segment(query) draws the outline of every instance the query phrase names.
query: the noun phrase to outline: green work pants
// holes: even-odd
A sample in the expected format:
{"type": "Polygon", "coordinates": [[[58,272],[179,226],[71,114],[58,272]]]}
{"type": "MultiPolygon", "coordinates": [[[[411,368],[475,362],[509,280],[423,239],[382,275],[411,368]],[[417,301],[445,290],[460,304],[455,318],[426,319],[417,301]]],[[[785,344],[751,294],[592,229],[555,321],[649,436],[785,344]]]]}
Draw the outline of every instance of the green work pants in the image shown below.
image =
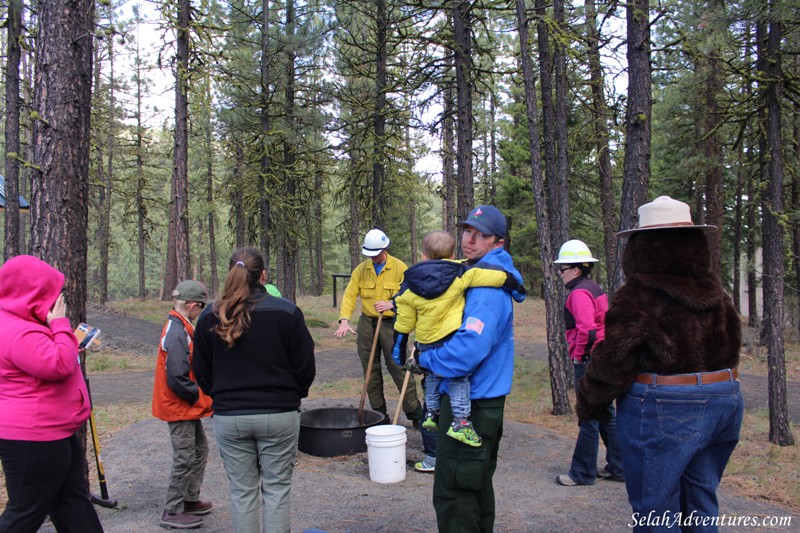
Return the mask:
{"type": "MultiPolygon", "coordinates": [[[[381,358],[385,361],[386,367],[397,388],[401,390],[405,375],[404,370],[394,362],[391,356],[393,345],[393,319],[383,319],[367,388],[368,397],[372,410],[387,414],[381,358]]],[[[362,314],[359,319],[357,333],[357,349],[365,376],[367,370],[378,318],[372,318],[362,314]]],[[[410,421],[419,421],[422,416],[422,409],[418,399],[415,378],[411,376],[403,402],[403,410],[410,421]]]]}
{"type": "Polygon", "coordinates": [[[475,400],[471,401],[471,420],[476,431],[482,437],[482,445],[476,449],[445,435],[453,419],[449,395],[444,395],[442,399],[438,430],[436,465],[434,476],[433,502],[436,513],[439,533],[492,533],[495,519],[495,499],[493,485],[493,476],[496,469],[499,446],[503,431],[503,420],[505,397],[475,400]]]}

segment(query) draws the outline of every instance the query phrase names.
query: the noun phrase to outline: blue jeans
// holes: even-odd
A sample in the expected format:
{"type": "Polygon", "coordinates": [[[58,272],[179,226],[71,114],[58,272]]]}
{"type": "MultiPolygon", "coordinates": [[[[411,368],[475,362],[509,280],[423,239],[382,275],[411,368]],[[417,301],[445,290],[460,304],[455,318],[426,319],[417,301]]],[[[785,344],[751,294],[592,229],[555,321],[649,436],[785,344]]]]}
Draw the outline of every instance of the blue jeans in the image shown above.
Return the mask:
{"type": "MultiPolygon", "coordinates": [[[[470,386],[468,377],[450,378],[448,386],[448,394],[450,397],[453,419],[466,419],[470,417],[471,408],[470,405],[470,386]]],[[[441,398],[442,394],[439,390],[443,378],[432,373],[426,375],[425,397],[426,409],[437,412],[440,410],[441,398]]]]}
{"type": "Polygon", "coordinates": [[[295,411],[281,413],[226,416],[215,415],[213,419],[215,435],[229,482],[232,506],[231,512],[235,533],[260,533],[259,518],[259,486],[263,504],[263,514],[264,532],[288,533],[290,529],[290,492],[296,445],[299,434],[300,413],[295,411]]]}
{"type": "Polygon", "coordinates": [[[638,532],[677,530],[697,532],[717,532],[717,526],[702,526],[702,517],[718,517],[717,488],[729,458],[738,442],[744,407],[738,380],[703,385],[659,386],[634,383],[627,393],[618,399],[618,420],[628,496],[633,512],[634,530],[638,532]],[[663,524],[646,518],[652,513],[652,517],[667,516],[670,520],[663,524]]]}
{"type": "MultiPolygon", "coordinates": [[[[596,421],[579,422],[579,432],[573,454],[569,475],[576,483],[583,485],[593,485],[597,477],[597,457],[599,450],[599,441],[601,437],[606,449],[606,464],[605,469],[614,476],[620,478],[625,477],[618,439],[615,413],[613,405],[609,404],[607,408],[611,415],[611,419],[607,424],[596,421]]],[[[579,387],[579,380],[585,374],[586,363],[573,363],[574,371],[574,386],[577,395],[579,387]]]]}
{"type": "MultiPolygon", "coordinates": [[[[422,439],[423,452],[424,452],[426,461],[430,464],[435,465],[436,460],[437,440],[437,433],[424,430],[420,425],[420,431],[422,439]]],[[[430,386],[427,378],[430,374],[422,378],[422,386],[426,393],[426,399],[430,386]]],[[[427,411],[428,407],[426,403],[425,410],[427,411]]]]}

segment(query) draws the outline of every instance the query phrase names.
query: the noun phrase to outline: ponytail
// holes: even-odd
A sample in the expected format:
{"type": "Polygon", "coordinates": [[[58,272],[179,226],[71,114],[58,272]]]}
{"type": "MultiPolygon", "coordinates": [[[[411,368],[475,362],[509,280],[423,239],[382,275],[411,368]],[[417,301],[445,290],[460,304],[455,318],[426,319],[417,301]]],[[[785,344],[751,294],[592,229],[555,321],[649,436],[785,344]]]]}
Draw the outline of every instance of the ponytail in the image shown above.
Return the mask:
{"type": "Polygon", "coordinates": [[[223,292],[218,298],[214,305],[214,310],[221,322],[212,329],[226,342],[229,347],[233,347],[237,339],[243,335],[250,327],[250,316],[253,306],[252,289],[260,284],[261,275],[264,270],[264,261],[259,251],[252,247],[246,247],[235,251],[232,255],[229,262],[229,270],[225,280],[223,292]]]}

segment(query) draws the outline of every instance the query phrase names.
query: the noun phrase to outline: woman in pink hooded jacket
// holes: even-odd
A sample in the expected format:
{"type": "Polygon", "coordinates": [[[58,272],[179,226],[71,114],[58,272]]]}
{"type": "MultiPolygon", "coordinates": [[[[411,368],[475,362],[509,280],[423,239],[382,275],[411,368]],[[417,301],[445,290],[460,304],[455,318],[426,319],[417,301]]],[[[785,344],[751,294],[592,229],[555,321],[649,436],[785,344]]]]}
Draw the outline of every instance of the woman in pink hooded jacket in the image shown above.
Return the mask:
{"type": "Polygon", "coordinates": [[[35,257],[22,255],[8,260],[0,269],[0,454],[8,496],[6,508],[0,518],[0,533],[36,532],[48,514],[58,532],[92,533],[104,531],[90,499],[87,481],[85,477],[86,463],[83,447],[75,433],[89,417],[91,407],[86,386],[78,361],[78,343],[66,314],[63,294],[64,274],[35,257]]]}

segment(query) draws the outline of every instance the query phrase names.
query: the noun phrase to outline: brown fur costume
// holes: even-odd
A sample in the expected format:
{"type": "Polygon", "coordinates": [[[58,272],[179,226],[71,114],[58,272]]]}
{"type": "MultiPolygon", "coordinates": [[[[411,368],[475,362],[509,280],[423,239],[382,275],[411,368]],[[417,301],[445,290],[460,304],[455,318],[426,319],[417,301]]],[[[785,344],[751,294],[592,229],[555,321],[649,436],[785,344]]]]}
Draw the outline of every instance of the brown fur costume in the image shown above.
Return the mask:
{"type": "Polygon", "coordinates": [[[613,297],[605,322],[605,339],[596,346],[579,388],[577,412],[580,419],[608,422],[607,404],[627,391],[639,373],[678,374],[719,370],[738,366],[741,341],[741,321],[722,285],[718,275],[710,270],[710,255],[705,235],[698,229],[657,229],[632,234],[624,250],[622,267],[627,281],[613,297]]]}

